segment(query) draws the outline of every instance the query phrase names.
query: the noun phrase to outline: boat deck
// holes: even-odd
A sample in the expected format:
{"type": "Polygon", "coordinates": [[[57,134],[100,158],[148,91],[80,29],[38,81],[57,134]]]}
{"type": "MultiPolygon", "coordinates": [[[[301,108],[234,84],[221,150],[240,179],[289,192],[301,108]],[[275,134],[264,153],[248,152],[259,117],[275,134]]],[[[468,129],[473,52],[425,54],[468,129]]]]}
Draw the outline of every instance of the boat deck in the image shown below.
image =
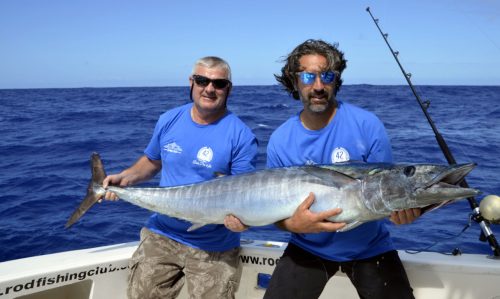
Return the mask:
{"type": "MultiPolygon", "coordinates": [[[[31,299],[60,299],[64,298],[83,299],[93,299],[126,298],[126,280],[128,272],[128,261],[137,246],[136,242],[52,254],[15,260],[0,263],[0,299],[14,298],[31,299]]],[[[484,255],[465,254],[457,256],[452,256],[428,252],[410,254],[400,251],[399,253],[410,279],[416,298],[457,298],[461,299],[500,298],[500,260],[490,258],[484,255]]],[[[243,269],[241,282],[236,297],[245,299],[262,298],[268,280],[286,245],[282,242],[244,241],[242,253],[240,258],[243,269]]],[[[340,273],[330,280],[320,298],[358,298],[357,294],[346,276],[340,273]]],[[[181,298],[188,298],[185,288],[181,294],[181,298]]]]}

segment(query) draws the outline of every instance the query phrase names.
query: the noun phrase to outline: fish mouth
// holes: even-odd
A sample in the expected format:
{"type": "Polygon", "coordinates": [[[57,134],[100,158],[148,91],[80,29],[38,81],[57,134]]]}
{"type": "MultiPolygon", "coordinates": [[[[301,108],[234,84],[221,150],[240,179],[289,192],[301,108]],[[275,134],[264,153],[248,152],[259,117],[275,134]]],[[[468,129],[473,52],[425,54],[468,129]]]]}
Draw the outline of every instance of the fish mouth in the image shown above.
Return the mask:
{"type": "Polygon", "coordinates": [[[447,168],[437,175],[423,186],[421,186],[415,191],[422,202],[427,201],[430,203],[447,200],[472,197],[481,193],[479,190],[471,188],[465,188],[458,185],[463,181],[464,177],[476,167],[477,163],[469,163],[465,164],[457,164],[448,166],[447,168]]]}
{"type": "Polygon", "coordinates": [[[448,167],[442,172],[436,176],[424,186],[421,188],[426,189],[438,185],[438,186],[449,187],[453,186],[457,187],[456,185],[462,182],[466,175],[470,173],[477,165],[476,163],[468,163],[466,164],[455,164],[448,167]]]}

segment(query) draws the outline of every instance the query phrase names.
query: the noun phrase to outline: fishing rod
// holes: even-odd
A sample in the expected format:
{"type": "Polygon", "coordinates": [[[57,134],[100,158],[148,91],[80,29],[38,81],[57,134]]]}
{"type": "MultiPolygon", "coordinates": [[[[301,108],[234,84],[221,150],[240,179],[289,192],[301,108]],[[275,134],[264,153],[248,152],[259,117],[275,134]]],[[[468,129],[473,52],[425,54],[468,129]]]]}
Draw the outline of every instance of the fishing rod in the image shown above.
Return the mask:
{"type": "MultiPolygon", "coordinates": [[[[446,159],[449,164],[456,164],[456,161],[443,136],[439,132],[428,112],[428,109],[430,105],[430,101],[422,101],[411,81],[411,73],[407,73],[398,59],[399,51],[394,51],[388,41],[388,34],[382,31],[378,23],[379,20],[375,18],[371,12],[369,6],[365,9],[370,15],[397,63],[414,95],[425,116],[433,131],[438,144],[446,159]]],[[[479,207],[474,197],[469,197],[467,199],[472,210],[472,214],[471,218],[480,225],[482,231],[480,238],[481,241],[488,241],[496,259],[500,257],[500,247],[492,231],[489,226],[489,223],[483,218],[479,207]]],[[[465,179],[460,182],[460,186],[468,188],[469,186],[465,179]]],[[[423,208],[422,213],[426,212],[434,207],[430,207],[428,208],[423,208]]]]}

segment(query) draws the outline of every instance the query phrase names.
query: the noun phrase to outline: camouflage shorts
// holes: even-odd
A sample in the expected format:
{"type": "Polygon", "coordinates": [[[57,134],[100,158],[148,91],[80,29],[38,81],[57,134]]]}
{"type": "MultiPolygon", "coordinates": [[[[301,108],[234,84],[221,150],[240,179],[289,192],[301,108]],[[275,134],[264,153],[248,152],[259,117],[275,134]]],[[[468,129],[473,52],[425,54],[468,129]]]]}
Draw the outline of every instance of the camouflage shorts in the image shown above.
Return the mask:
{"type": "Polygon", "coordinates": [[[141,232],[141,243],[133,255],[130,264],[129,282],[127,292],[128,298],[138,298],[142,299],[153,298],[176,298],[186,281],[190,298],[233,298],[241,276],[241,270],[238,266],[240,247],[224,252],[209,252],[187,246],[143,228],[141,232]]]}

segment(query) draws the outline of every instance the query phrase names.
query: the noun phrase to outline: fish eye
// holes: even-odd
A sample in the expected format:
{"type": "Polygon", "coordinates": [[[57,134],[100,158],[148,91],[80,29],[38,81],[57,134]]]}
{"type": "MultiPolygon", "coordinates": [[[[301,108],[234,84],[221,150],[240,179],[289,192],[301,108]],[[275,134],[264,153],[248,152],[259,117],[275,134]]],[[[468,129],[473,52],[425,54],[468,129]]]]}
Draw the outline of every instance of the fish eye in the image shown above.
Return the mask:
{"type": "Polygon", "coordinates": [[[413,176],[416,170],[414,166],[409,166],[405,167],[403,171],[406,176],[409,177],[413,176]]]}

